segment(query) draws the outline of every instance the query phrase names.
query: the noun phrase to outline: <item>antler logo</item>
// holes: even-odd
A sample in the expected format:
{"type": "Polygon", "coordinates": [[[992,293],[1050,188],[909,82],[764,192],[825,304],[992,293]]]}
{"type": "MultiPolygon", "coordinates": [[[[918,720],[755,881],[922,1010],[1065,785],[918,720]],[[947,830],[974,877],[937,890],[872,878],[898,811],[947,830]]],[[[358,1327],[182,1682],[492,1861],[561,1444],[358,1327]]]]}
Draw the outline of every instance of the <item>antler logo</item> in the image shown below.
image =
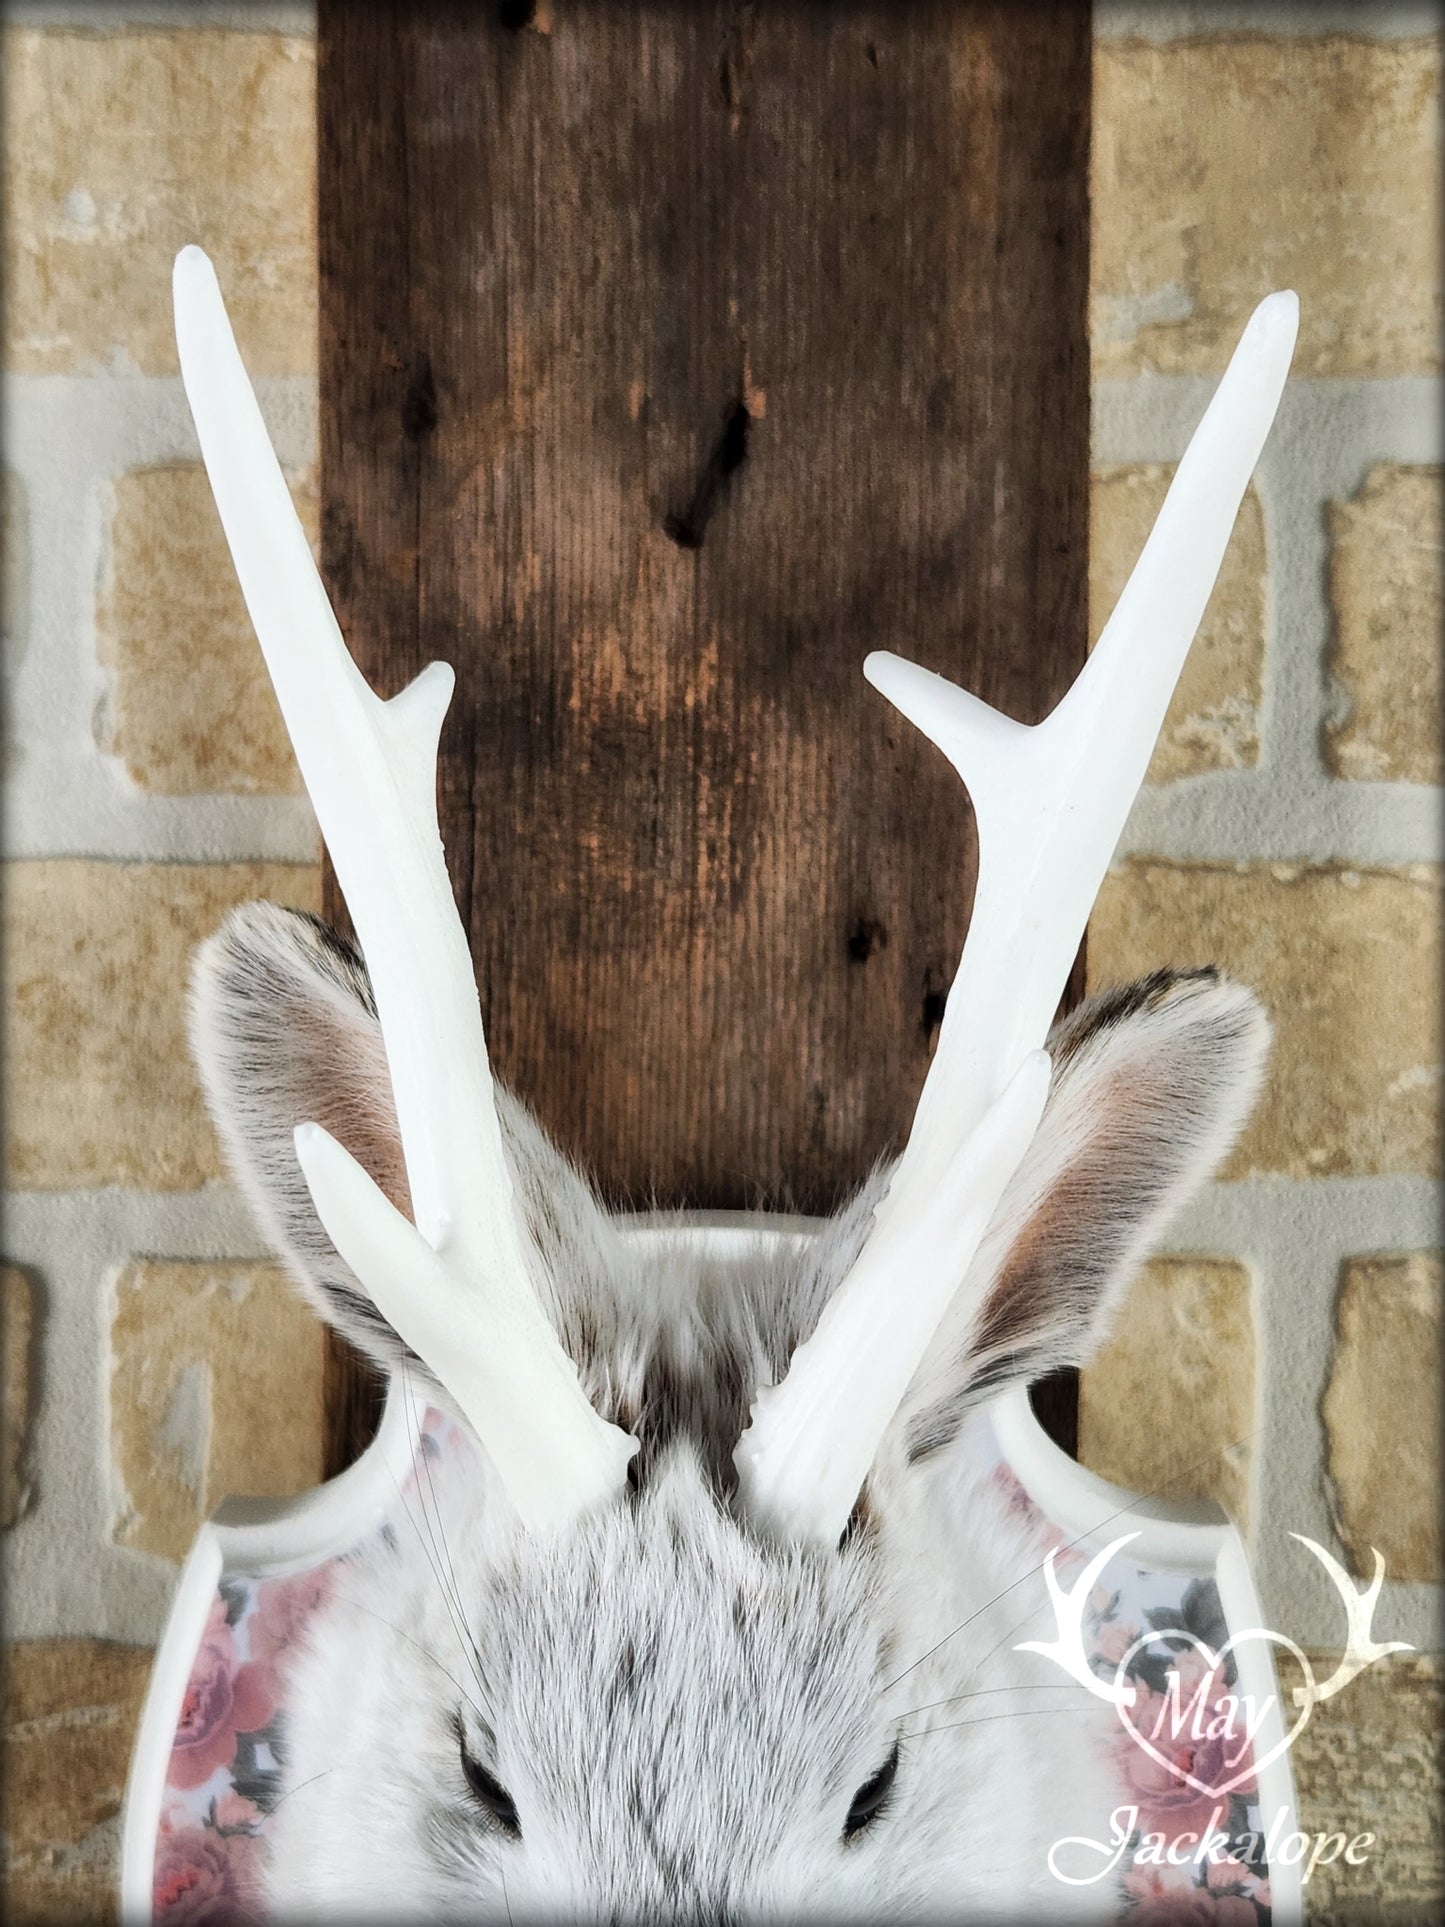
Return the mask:
{"type": "Polygon", "coordinates": [[[1393,1652],[1415,1650],[1405,1641],[1377,1642],[1370,1628],[1384,1578],[1384,1560],[1374,1547],[1374,1578],[1362,1592],[1327,1550],[1303,1534],[1290,1535],[1314,1553],[1339,1592],[1347,1615],[1347,1650],[1328,1680],[1317,1681],[1306,1654],[1287,1635],[1262,1627],[1240,1630],[1217,1649],[1189,1630],[1148,1631],[1133,1641],[1117,1661],[1111,1678],[1100,1673],[1085,1647],[1084,1619],[1092,1591],[1108,1563],[1138,1535],[1132,1533],[1115,1540],[1091,1560],[1068,1591],[1060,1585],[1052,1552],[1043,1571],[1057,1622],[1054,1640],[1021,1642],[1014,1650],[1047,1656],[1096,1697],[1113,1705],[1129,1737],[1168,1773],[1210,1799],[1224,1799],[1289,1749],[1319,1704],[1335,1695],[1375,1661],[1393,1652]],[[1275,1693],[1259,1696],[1235,1690],[1230,1655],[1256,1641],[1291,1653],[1305,1682],[1292,1692],[1296,1716],[1262,1754],[1257,1741],[1274,1714],[1284,1715],[1275,1693]],[[1130,1672],[1145,1648],[1157,1650],[1162,1643],[1170,1650],[1163,1690],[1140,1689],[1130,1672]]]}
{"type": "Polygon", "coordinates": [[[1371,1637],[1371,1623],[1384,1578],[1384,1558],[1373,1546],[1374,1576],[1366,1591],[1357,1593],[1347,1573],[1323,1547],[1303,1535],[1290,1534],[1316,1556],[1339,1591],[1347,1613],[1347,1650],[1332,1676],[1320,1685],[1307,1673],[1307,1684],[1294,1690],[1295,1703],[1305,1707],[1307,1716],[1315,1705],[1333,1696],[1376,1660],[1393,1652],[1416,1650],[1408,1642],[1375,1643],[1371,1637]]]}

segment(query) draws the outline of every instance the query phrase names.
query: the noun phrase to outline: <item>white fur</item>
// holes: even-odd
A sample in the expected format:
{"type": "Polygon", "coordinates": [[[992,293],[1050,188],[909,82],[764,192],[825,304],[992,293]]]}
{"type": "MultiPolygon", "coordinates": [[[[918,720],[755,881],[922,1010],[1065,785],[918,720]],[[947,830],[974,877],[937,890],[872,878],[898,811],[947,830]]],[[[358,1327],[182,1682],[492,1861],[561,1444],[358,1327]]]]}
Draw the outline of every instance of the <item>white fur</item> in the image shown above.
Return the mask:
{"type": "MultiPolygon", "coordinates": [[[[336,1606],[316,1629],[292,1692],[288,1795],[278,1813],[270,1891],[285,1917],[621,1921],[1112,1919],[1116,1888],[1067,1889],[1047,1872],[1049,1845],[1068,1833],[1106,1839],[1113,1799],[1103,1747],[1113,1715],[1011,1645],[1046,1624],[1038,1539],[993,1487],[971,1472],[967,1439],[927,1473],[879,1467],[871,1499],[881,1523],[829,1555],[760,1542],[728,1515],[686,1441],[667,1447],[637,1498],[551,1544],[510,1529],[479,1458],[420,1478],[394,1519],[395,1545],[343,1570],[336,1606]],[[450,1723],[463,1706],[482,1755],[517,1802],[522,1839],[505,1839],[471,1800],[450,1723]],[[907,1732],[890,1805],[871,1828],[844,1842],[842,1825],[854,1792],[879,1768],[899,1731],[907,1732]]],[[[724,1280],[742,1298],[750,1281],[677,1262],[637,1284],[693,1307],[724,1280]]]]}
{"type": "MultiPolygon", "coordinates": [[[[883,1173],[805,1253],[725,1266],[681,1245],[629,1246],[518,1104],[500,1104],[507,1150],[540,1259],[538,1290],[596,1410],[640,1437],[634,1484],[619,1503],[553,1537],[524,1533],[478,1445],[425,1465],[386,1542],[345,1562],[334,1602],[315,1622],[287,1704],[285,1793],[273,1819],[272,1910],[281,1919],[644,1921],[1112,1918],[1120,1898],[1110,1884],[1069,1889],[1048,1873],[1048,1847],[1066,1834],[1105,1839],[1115,1796],[1099,1749],[1113,1716],[1013,1646],[1044,1603],[1037,1536],[980,1468],[972,1409],[1003,1384],[1089,1355],[1147,1243],[1230,1142],[1257,1082],[1268,1028],[1249,994],[1203,973],[1155,979],[1087,1005],[1054,1034],[1054,1086],[1039,1134],[880,1450],[842,1544],[823,1551],[774,1542],[738,1508],[731,1456],[758,1386],[775,1381],[857,1253],[883,1173]],[[511,1837],[467,1786],[457,1719],[470,1751],[515,1802],[521,1837],[511,1837]],[[890,1796],[870,1826],[844,1839],[849,1806],[898,1741],[900,1762],[890,1796]]],[[[286,1149],[295,1121],[324,1113],[383,1183],[398,1183],[384,1061],[360,962],[310,920],[258,908],[235,915],[202,955],[192,1022],[209,1096],[237,1170],[276,1245],[319,1306],[384,1365],[407,1359],[320,1231],[286,1149]]]]}

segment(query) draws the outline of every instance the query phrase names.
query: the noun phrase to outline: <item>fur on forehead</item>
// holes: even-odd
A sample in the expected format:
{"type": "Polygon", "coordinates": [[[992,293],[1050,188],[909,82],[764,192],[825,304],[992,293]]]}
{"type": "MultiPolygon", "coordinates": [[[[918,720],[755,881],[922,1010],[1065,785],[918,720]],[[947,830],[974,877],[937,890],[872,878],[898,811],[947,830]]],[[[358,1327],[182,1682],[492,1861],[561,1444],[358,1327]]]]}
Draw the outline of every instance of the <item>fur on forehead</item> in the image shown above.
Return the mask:
{"type": "MultiPolygon", "coordinates": [[[[483,1584],[513,1614],[532,1603],[551,1628],[570,1619],[587,1645],[620,1640],[631,1647],[642,1642],[699,1639],[712,1624],[722,1642],[745,1646],[762,1629],[775,1638],[780,1608],[789,1606],[800,1638],[789,1663],[806,1673],[832,1649],[848,1649],[869,1674],[889,1659],[868,1629],[884,1596],[883,1563],[872,1555],[877,1535],[853,1534],[835,1551],[796,1543],[784,1544],[750,1531],[717,1496],[695,1441],[679,1435],[658,1450],[645,1483],[617,1506],[596,1511],[561,1539],[512,1534],[496,1547],[483,1584]],[[625,1597],[626,1608],[606,1626],[592,1616],[600,1594],[612,1605],[625,1597]]],[[[545,1652],[517,1639],[510,1627],[504,1637],[528,1667],[545,1667],[545,1652]]]]}
{"type": "MultiPolygon", "coordinates": [[[[685,1676],[689,1700],[744,1724],[757,1738],[820,1730],[845,1741],[834,1764],[842,1792],[878,1718],[873,1698],[895,1665],[890,1568],[879,1531],[851,1535],[836,1552],[755,1535],[718,1497],[695,1441],[679,1435],[657,1450],[644,1485],[555,1538],[510,1531],[503,1509],[477,1504],[478,1457],[464,1450],[428,1493],[433,1532],[449,1548],[450,1577],[475,1638],[474,1696],[462,1723],[488,1752],[505,1735],[505,1778],[541,1774],[560,1745],[574,1772],[581,1758],[603,1773],[622,1727],[635,1727],[662,1751],[695,1752],[712,1744],[706,1733],[671,1731],[666,1711],[685,1676]]],[[[729,1753],[749,1754],[746,1734],[726,1737],[729,1753]]],[[[403,1537],[396,1556],[416,1564],[403,1537]]]]}

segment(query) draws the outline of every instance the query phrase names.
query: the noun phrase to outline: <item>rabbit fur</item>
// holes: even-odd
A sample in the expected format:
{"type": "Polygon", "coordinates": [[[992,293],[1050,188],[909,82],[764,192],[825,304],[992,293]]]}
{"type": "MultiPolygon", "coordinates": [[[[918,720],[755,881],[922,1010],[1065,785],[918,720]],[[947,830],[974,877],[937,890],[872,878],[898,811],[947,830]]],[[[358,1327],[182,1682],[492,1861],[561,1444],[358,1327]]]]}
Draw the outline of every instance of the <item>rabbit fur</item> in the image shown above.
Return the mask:
{"type": "MultiPolygon", "coordinates": [[[[1121,1902],[1111,1883],[1071,1889],[1049,1873],[1048,1848],[1065,1834],[1105,1839],[1112,1805],[1103,1747],[1114,1716],[1012,1645],[1041,1624],[1040,1537],[975,1450],[980,1411],[1000,1389],[1092,1355],[1141,1257],[1231,1144],[1257,1090],[1269,1029],[1255,998],[1213,972],[1163,973],[1085,1003],[1050,1036],[1054,1075],[1043,1123],[889,1431],[837,1549],[773,1543],[738,1513],[732,1455],[758,1387],[777,1381],[861,1247],[887,1168],[813,1239],[743,1261],[707,1259],[683,1239],[631,1241],[515,1099],[498,1092],[503,1131],[542,1303],[598,1412],[640,1439],[625,1498],[550,1539],[525,1535],[472,1435],[430,1466],[370,1549],[344,1562],[334,1599],[314,1623],[288,1695],[284,1795],[271,1825],[270,1908],[278,1920],[675,1921],[1109,1919],[1121,1902]]],[[[268,1238],[321,1316],[444,1410],[448,1399],[382,1320],[319,1226],[291,1146],[294,1125],[314,1118],[343,1142],[402,1210],[409,1201],[382,1045],[364,967],[353,949],[314,918],[259,903],[236,911],[199,954],[191,999],[193,1046],[229,1160],[268,1238]]]]}

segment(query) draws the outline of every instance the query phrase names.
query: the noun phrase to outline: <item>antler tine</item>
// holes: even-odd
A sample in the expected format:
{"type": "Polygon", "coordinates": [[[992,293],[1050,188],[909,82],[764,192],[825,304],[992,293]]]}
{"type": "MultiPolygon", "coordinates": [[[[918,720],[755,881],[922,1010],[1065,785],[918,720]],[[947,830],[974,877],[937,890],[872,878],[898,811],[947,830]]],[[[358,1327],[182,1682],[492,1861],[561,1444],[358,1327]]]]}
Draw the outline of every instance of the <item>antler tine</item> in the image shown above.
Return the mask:
{"type": "Polygon", "coordinates": [[[1091,1593],[1109,1562],[1139,1535],[1136,1530],[1114,1540],[1093,1557],[1066,1593],[1056,1573],[1057,1547],[1048,1553],[1043,1570],[1049,1597],[1055,1613],[1056,1637],[1050,1641],[1028,1641],[1014,1644],[1013,1651],[1035,1653],[1054,1660],[1080,1684],[1097,1697],[1117,1706],[1132,1706],[1137,1696],[1135,1687],[1103,1681],[1091,1668],[1084,1646],[1083,1621],[1091,1593]]]}
{"type": "Polygon", "coordinates": [[[398,1334],[427,1363],[469,1418],[527,1527],[554,1527],[620,1491],[636,1442],[594,1412],[536,1297],[502,1143],[470,955],[447,875],[435,804],[437,742],[455,679],[449,666],[434,662],[390,703],[375,697],[349,655],[302,530],[234,340],[212,265],[200,249],[188,246],[175,260],[173,287],[180,365],[209,477],[240,581],[304,778],[366,959],[381,1025],[416,1225],[401,1216],[352,1157],[317,1124],[297,1121],[296,1151],[326,1232],[398,1334]]]}
{"type": "Polygon", "coordinates": [[[890,654],[874,654],[864,665],[868,679],[946,755],[964,780],[976,815],[980,867],[969,933],[910,1136],[907,1158],[937,1161],[985,1109],[1024,1055],[1047,1035],[1100,885],[1144,776],[1175,685],[1209,598],[1243,497],[1278,406],[1298,329],[1296,295],[1278,292],[1259,304],[1183,458],[1147,542],[1098,644],[1066,695],[1044,722],[1032,728],[1014,723],[942,678],[890,654]]]}
{"type": "Polygon", "coordinates": [[[1380,1596],[1385,1572],[1384,1558],[1377,1548],[1371,1547],[1374,1565],[1372,1581],[1362,1590],[1357,1590],[1350,1575],[1324,1546],[1302,1534],[1292,1532],[1290,1536],[1306,1546],[1322,1565],[1339,1594],[1347,1615],[1346,1649],[1334,1672],[1322,1684],[1311,1679],[1293,1691],[1295,1704],[1312,1706],[1332,1697],[1374,1662],[1394,1652],[1417,1650],[1411,1644],[1401,1641],[1377,1642],[1372,1635],[1373,1614],[1380,1596]]]}
{"type": "Polygon", "coordinates": [[[796,1347],[782,1384],[760,1390],[734,1456],[742,1502],[750,1516],[779,1537],[837,1544],[877,1452],[877,1447],[1039,1123],[1050,1084],[1050,1059],[1040,1050],[1027,1057],[1014,1079],[960,1147],[939,1182],[926,1189],[900,1172],[890,1237],[880,1236],[881,1210],[854,1266],[825,1305],[812,1335],[796,1347]]]}
{"type": "Polygon", "coordinates": [[[1293,293],[1276,293],[1258,306],[1181,463],[1145,548],[1098,644],[1067,695],[1039,726],[1018,725],[941,677],[888,653],[869,655],[864,674],[948,756],[966,783],[976,816],[980,863],[968,937],[908,1141],[853,1271],[839,1288],[780,1386],[760,1394],[736,1455],[745,1503],[774,1529],[830,1541],[842,1527],[882,1436],[1033,1132],[1017,1136],[1026,1107],[1008,1097],[1047,1035],[1094,901],[1149,761],[1169,700],[1218,573],[1239,506],[1279,404],[1297,331],[1298,303],[1293,293]],[[916,1227],[944,1195],[960,1198],[972,1189],[989,1203],[971,1243],[930,1250],[916,1227]],[[868,1401],[870,1437],[859,1438],[859,1364],[889,1395],[868,1401]],[[928,1316],[905,1315],[898,1279],[928,1304],[928,1316]],[[948,1278],[923,1279],[947,1260],[948,1278]],[[841,1487],[862,1468],[844,1504],[841,1487]],[[1004,1139],[1017,1151],[1005,1170],[1004,1139]]]}

